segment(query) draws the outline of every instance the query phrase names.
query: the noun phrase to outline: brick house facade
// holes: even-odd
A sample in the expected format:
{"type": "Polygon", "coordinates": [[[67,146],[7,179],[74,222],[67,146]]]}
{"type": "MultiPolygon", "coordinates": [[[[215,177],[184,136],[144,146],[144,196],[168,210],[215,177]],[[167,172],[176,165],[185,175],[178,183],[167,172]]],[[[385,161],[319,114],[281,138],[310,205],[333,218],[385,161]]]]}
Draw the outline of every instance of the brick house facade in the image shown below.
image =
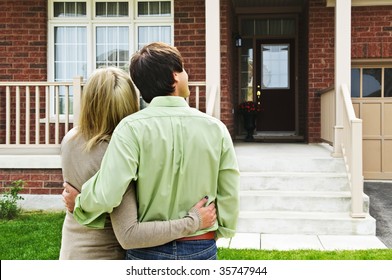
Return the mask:
{"type": "MultiPolygon", "coordinates": [[[[333,7],[326,7],[326,0],[291,1],[299,7],[297,14],[298,22],[298,91],[300,92],[298,100],[298,131],[304,143],[320,143],[320,99],[319,92],[334,85],[335,67],[334,19],[335,15],[333,7]]],[[[0,81],[48,81],[48,1],[42,0],[15,1],[7,0],[0,3],[0,81]]],[[[239,100],[239,52],[234,43],[234,35],[239,32],[240,17],[244,14],[251,15],[252,6],[245,12],[239,1],[220,0],[221,81],[220,90],[220,118],[227,126],[234,139],[241,134],[240,116],[236,112],[239,100]]],[[[205,57],[206,53],[206,17],[204,0],[174,0],[174,10],[174,44],[183,55],[190,81],[206,81],[205,57]]],[[[392,6],[376,6],[372,7],[352,7],[352,59],[376,59],[383,60],[392,59],[392,6]]],[[[13,180],[24,179],[28,184],[23,192],[27,194],[60,194],[62,190],[62,177],[60,168],[48,169],[30,168],[24,169],[13,169],[1,168],[0,173],[0,187],[4,188],[13,180]]],[[[0,144],[5,143],[5,99],[4,92],[0,91],[0,144]]],[[[204,111],[206,107],[206,92],[201,90],[200,109],[204,111]]],[[[190,105],[196,101],[191,96],[190,105]]],[[[276,16],[277,10],[271,9],[276,16]]],[[[258,11],[257,6],[254,13],[258,11]]]]}

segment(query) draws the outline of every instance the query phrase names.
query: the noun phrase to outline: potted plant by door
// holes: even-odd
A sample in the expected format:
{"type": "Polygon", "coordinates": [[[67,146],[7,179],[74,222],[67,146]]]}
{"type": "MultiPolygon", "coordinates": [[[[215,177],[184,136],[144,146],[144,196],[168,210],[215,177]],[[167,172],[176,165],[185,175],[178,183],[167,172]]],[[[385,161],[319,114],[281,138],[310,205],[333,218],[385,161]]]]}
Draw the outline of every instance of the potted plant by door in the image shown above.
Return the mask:
{"type": "Polygon", "coordinates": [[[256,123],[257,115],[258,112],[261,112],[261,106],[255,102],[251,101],[246,101],[239,104],[239,112],[243,117],[244,123],[244,127],[247,132],[245,139],[246,142],[250,142],[254,141],[254,139],[253,134],[256,127],[256,123]]]}

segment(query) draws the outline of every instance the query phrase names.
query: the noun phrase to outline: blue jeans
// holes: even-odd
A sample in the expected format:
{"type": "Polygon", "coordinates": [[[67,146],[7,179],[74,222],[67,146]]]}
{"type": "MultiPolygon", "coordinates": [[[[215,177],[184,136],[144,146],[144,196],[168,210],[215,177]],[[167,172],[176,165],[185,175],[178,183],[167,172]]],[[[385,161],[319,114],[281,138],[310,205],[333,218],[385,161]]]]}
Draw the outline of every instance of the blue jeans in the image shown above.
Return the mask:
{"type": "Polygon", "coordinates": [[[211,240],[202,240],[180,241],[173,241],[163,245],[154,247],[127,250],[126,257],[127,260],[217,260],[217,249],[215,240],[211,240]]]}

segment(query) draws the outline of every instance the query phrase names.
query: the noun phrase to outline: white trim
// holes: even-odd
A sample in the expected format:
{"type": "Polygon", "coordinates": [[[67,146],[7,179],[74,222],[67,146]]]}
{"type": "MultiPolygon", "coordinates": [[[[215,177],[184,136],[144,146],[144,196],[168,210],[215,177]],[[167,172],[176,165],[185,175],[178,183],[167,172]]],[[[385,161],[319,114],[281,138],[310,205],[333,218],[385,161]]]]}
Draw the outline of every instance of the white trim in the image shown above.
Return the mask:
{"type": "Polygon", "coordinates": [[[206,100],[210,100],[209,95],[212,94],[212,90],[216,90],[217,93],[213,116],[220,119],[220,108],[221,70],[220,33],[220,0],[205,0],[206,34],[206,100]]]}
{"type": "Polygon", "coordinates": [[[3,169],[56,169],[61,168],[61,160],[60,155],[0,155],[0,168],[3,169]]]}
{"type": "MultiPolygon", "coordinates": [[[[354,7],[355,6],[390,6],[392,5],[392,1],[390,0],[352,0],[352,4],[350,4],[354,7]]],[[[336,3],[336,0],[327,0],[326,6],[329,7],[335,7],[336,3]]]]}
{"type": "Polygon", "coordinates": [[[341,87],[343,84],[347,85],[349,92],[351,89],[351,0],[337,0],[337,4],[335,7],[335,81],[335,109],[336,107],[335,116],[334,149],[333,154],[336,158],[342,156],[342,129],[340,129],[343,125],[343,98],[340,92],[341,87]]]}

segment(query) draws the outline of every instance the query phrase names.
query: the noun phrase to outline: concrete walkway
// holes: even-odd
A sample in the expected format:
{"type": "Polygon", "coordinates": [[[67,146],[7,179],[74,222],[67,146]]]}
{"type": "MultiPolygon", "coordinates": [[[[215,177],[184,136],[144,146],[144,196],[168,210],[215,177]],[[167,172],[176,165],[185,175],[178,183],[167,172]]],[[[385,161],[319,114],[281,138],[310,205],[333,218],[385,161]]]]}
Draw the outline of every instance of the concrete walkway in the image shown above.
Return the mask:
{"type": "Polygon", "coordinates": [[[222,248],[243,249],[281,250],[309,249],[320,250],[350,250],[373,249],[385,249],[389,248],[376,236],[351,236],[329,235],[296,235],[274,234],[241,233],[240,233],[237,233],[233,239],[222,239],[218,240],[217,246],[222,248]]]}

